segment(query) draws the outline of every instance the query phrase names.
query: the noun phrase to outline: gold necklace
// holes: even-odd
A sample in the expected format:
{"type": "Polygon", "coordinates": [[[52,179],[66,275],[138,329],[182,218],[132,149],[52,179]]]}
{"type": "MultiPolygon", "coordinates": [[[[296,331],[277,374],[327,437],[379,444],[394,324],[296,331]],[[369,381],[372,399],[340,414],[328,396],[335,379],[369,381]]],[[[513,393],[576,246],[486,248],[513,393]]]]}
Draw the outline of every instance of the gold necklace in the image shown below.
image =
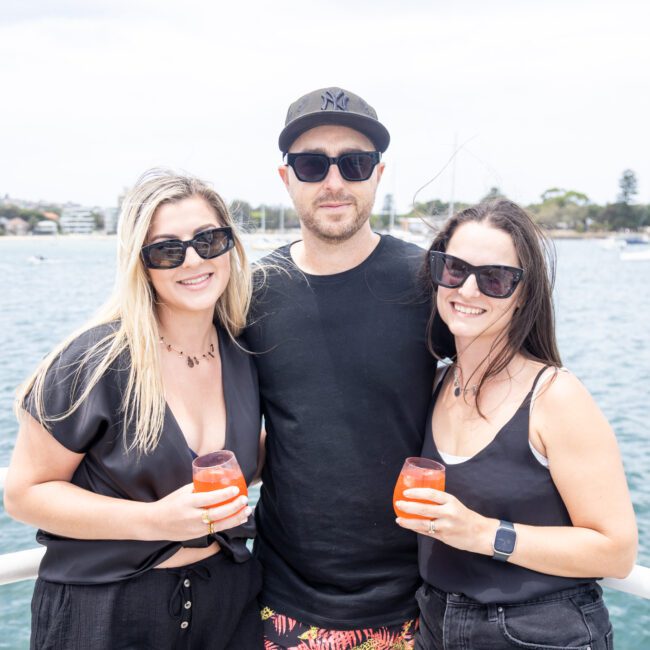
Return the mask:
{"type": "Polygon", "coordinates": [[[463,387],[461,381],[461,371],[455,363],[452,368],[453,376],[453,392],[455,397],[459,397],[461,394],[466,395],[468,392],[475,396],[478,391],[478,384],[463,387]]]}
{"type": "MultiPolygon", "coordinates": [[[[161,344],[166,348],[168,352],[175,352],[181,357],[185,357],[188,367],[192,369],[195,365],[199,365],[199,358],[193,355],[186,354],[181,350],[177,349],[165,341],[164,337],[161,334],[160,339],[161,344]]],[[[201,358],[207,361],[215,358],[214,352],[215,348],[213,343],[210,343],[210,346],[207,352],[201,355],[201,358]]]]}

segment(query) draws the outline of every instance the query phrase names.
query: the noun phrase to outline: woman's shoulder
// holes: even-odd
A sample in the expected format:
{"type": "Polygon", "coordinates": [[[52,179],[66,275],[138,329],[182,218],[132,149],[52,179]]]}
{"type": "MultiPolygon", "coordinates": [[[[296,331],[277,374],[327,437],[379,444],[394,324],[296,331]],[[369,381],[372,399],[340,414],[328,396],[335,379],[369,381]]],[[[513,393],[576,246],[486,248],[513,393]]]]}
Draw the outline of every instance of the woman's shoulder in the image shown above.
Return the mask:
{"type": "Polygon", "coordinates": [[[552,408],[559,407],[566,407],[574,400],[589,394],[580,380],[566,367],[560,366],[545,365],[540,363],[537,378],[534,397],[536,402],[545,404],[552,408]]]}
{"type": "Polygon", "coordinates": [[[90,363],[95,365],[92,361],[101,360],[108,351],[119,328],[119,321],[107,322],[84,329],[71,337],[63,346],[53,361],[53,365],[60,366],[72,366],[76,367],[90,363]]]}
{"type": "MultiPolygon", "coordinates": [[[[83,383],[84,379],[90,377],[109,355],[119,326],[119,321],[101,324],[87,328],[78,333],[65,343],[59,351],[43,369],[46,374],[46,381],[50,384],[54,382],[79,382],[83,383]]],[[[130,356],[123,350],[106,366],[102,379],[105,379],[116,372],[128,369],[130,356]]]]}
{"type": "Polygon", "coordinates": [[[604,421],[603,415],[590,393],[577,376],[565,368],[553,368],[549,378],[539,390],[535,398],[533,414],[533,421],[536,429],[544,433],[545,440],[567,440],[567,436],[574,439],[580,436],[580,432],[591,432],[604,421]]]}
{"type": "Polygon", "coordinates": [[[82,330],[74,336],[64,348],[64,352],[71,354],[78,354],[111,340],[119,328],[119,321],[113,321],[111,322],[98,324],[82,330]]]}

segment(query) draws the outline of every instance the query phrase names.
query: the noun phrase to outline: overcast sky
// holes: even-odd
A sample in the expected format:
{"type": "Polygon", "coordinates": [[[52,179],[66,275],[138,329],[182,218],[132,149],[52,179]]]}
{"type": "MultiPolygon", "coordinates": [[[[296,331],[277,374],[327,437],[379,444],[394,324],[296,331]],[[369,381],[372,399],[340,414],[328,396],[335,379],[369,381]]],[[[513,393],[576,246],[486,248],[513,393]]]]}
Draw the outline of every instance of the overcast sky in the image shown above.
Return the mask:
{"type": "MultiPolygon", "coordinates": [[[[639,179],[638,201],[650,204],[650,3],[644,0],[447,1],[399,0],[262,1],[220,2],[197,0],[0,0],[0,195],[107,206],[147,168],[163,164],[207,178],[226,199],[245,199],[252,203],[289,203],[276,171],[281,157],[276,143],[290,102],[312,89],[337,85],[355,92],[372,104],[393,136],[378,197],[393,191],[400,209],[407,209],[416,190],[444,168],[456,141],[463,146],[455,161],[455,199],[476,202],[494,185],[523,204],[536,201],[545,189],[555,186],[582,191],[598,204],[616,200],[621,171],[631,167],[639,179]]],[[[417,199],[451,198],[453,169],[450,165],[417,199]]]]}

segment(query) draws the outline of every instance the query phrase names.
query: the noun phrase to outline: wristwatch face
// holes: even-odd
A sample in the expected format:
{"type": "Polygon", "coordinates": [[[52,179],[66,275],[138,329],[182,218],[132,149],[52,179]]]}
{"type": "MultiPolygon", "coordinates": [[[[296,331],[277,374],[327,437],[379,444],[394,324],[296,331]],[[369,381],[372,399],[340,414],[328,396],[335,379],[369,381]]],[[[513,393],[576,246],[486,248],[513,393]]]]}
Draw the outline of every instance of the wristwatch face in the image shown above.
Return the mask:
{"type": "Polygon", "coordinates": [[[505,554],[511,554],[514,550],[516,538],[516,533],[513,529],[499,527],[497,530],[494,542],[494,551],[505,554]]]}

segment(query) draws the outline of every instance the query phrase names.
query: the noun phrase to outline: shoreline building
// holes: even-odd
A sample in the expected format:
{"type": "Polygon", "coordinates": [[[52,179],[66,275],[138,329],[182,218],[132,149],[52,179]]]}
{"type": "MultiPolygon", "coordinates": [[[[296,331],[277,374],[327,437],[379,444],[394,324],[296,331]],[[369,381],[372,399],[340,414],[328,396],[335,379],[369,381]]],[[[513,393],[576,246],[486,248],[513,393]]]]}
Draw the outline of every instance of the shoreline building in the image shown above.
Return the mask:
{"type": "Polygon", "coordinates": [[[48,219],[44,219],[35,224],[32,231],[33,235],[54,235],[58,234],[58,228],[56,222],[48,219]]]}
{"type": "Polygon", "coordinates": [[[77,205],[72,205],[68,204],[63,208],[60,221],[61,232],[67,234],[90,234],[94,232],[96,226],[95,217],[96,209],[77,205]]]}

